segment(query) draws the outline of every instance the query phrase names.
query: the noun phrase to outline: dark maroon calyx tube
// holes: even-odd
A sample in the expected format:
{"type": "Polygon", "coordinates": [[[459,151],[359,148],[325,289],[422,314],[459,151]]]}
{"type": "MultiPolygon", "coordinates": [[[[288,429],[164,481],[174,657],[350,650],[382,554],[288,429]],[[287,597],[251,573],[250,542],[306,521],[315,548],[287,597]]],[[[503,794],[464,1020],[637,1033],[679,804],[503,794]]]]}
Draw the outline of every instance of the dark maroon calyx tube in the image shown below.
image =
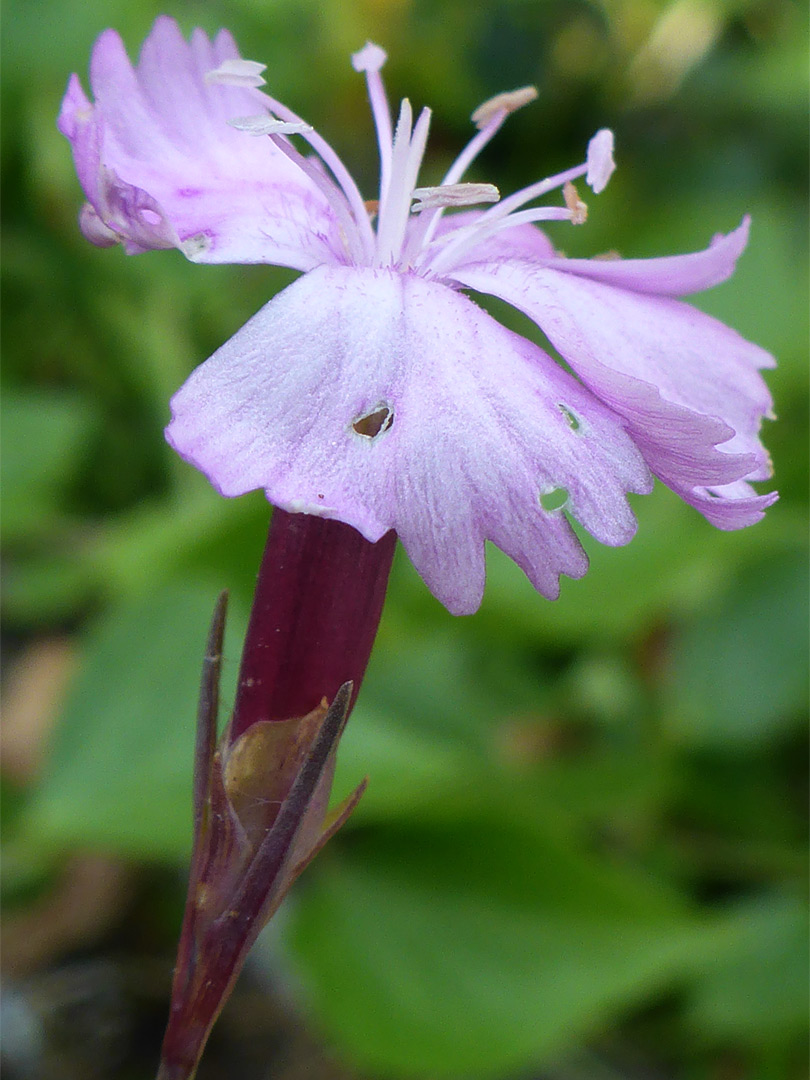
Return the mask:
{"type": "Polygon", "coordinates": [[[380,621],[397,536],[392,530],[373,545],[351,526],[333,520],[275,509],[259,573],[244,649],[230,733],[233,741],[256,722],[284,720],[307,715],[325,699],[331,702],[340,686],[350,680],[353,685],[353,701],[358,693],[380,621]]]}
{"type": "Polygon", "coordinates": [[[220,597],[209,634],[201,684],[194,780],[194,842],[187,898],[158,1080],[191,1080],[212,1027],[257,936],[302,870],[348,818],[363,793],[365,781],[331,812],[329,802],[339,740],[366,669],[380,618],[396,541],[393,531],[373,545],[344,523],[276,510],[272,518],[244,646],[234,711],[223,737],[217,742],[218,695],[227,597],[220,597]]]}

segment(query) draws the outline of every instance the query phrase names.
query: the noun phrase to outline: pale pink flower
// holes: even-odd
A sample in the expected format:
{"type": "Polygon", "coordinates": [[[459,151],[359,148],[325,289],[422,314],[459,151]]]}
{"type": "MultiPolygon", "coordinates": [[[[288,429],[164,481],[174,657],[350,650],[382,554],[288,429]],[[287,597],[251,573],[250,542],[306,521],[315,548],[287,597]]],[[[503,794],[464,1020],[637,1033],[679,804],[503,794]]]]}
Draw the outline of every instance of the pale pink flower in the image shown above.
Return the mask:
{"type": "Polygon", "coordinates": [[[749,482],[770,476],[770,464],[757,434],[772,402],[758,369],[774,365],[770,355],[718,321],[676,299],[726,280],[747,242],[749,220],[699,253],[653,259],[587,260],[560,258],[536,221],[584,222],[587,208],[572,182],[581,177],[598,194],[614,171],[610,131],[595,134],[584,163],[502,199],[491,184],[463,184],[467,169],[512,111],[536,96],[530,88],[497,96],[474,113],[478,131],[436,188],[417,187],[431,116],[427,108],[415,119],[406,99],[393,126],[380,73],[385,52],[370,44],[353,57],[355,69],[365,73],[380,148],[381,176],[378,204],[366,204],[348,171],[328,144],[296,115],[260,90],[262,66],[242,59],[225,30],[212,42],[198,29],[186,43],[173,19],[157,19],[134,70],[116,33],[107,30],[96,42],[91,67],[92,104],[73,75],[59,116],[88,201],[81,215],[82,230],[95,244],[122,242],[129,253],[177,246],[192,262],[271,263],[304,271],[194,373],[173,398],[168,441],[227,497],[262,487],[279,508],[343,520],[373,543],[393,528],[433,593],[455,614],[476,610],[485,584],[484,542],[491,539],[519,564],[539,591],[553,599],[559,592],[559,575],[582,576],[588,563],[567,514],[605,545],[626,544],[637,527],[626,494],[650,492],[654,474],[719,528],[735,529],[758,521],[777,495],[756,495],[749,482]],[[534,320],[574,373],[488,315],[463,290],[498,296],[534,320]],[[560,205],[529,206],[561,187],[560,205]]]}

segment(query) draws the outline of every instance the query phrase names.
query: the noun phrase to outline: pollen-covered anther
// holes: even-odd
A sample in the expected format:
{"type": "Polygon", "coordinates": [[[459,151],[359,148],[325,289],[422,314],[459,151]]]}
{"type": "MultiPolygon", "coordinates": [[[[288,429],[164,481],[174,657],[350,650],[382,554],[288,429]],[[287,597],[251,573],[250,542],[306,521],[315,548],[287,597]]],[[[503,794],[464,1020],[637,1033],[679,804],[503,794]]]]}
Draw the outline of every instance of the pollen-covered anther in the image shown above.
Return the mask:
{"type": "Polygon", "coordinates": [[[352,55],[352,65],[355,71],[360,72],[377,72],[382,68],[387,59],[387,53],[380,47],[371,42],[367,42],[365,46],[360,50],[352,55]]]}
{"type": "Polygon", "coordinates": [[[575,185],[568,180],[563,187],[563,195],[566,206],[571,214],[571,223],[575,225],[580,225],[585,223],[587,219],[588,208],[586,203],[581,200],[575,185]]]}
{"type": "Polygon", "coordinates": [[[431,187],[417,188],[411,193],[415,201],[411,212],[417,213],[427,209],[476,205],[483,203],[494,203],[500,200],[500,192],[495,185],[483,183],[459,183],[431,187]]]}
{"type": "Polygon", "coordinates": [[[608,129],[600,129],[589,142],[587,153],[587,166],[586,181],[595,193],[599,194],[603,191],[616,167],[613,156],[614,142],[613,133],[608,129]]]}
{"type": "Polygon", "coordinates": [[[472,115],[471,119],[478,129],[483,129],[497,113],[509,114],[537,99],[538,92],[535,86],[525,86],[514,90],[498,94],[481,104],[472,115]]]}
{"type": "Polygon", "coordinates": [[[228,121],[228,125],[236,129],[256,136],[273,135],[302,134],[312,130],[311,126],[301,122],[289,122],[283,121],[266,114],[260,114],[251,116],[234,118],[228,121]]]}
{"type": "Polygon", "coordinates": [[[266,65],[259,62],[239,58],[235,59],[227,59],[221,63],[219,67],[206,73],[205,81],[210,84],[226,85],[244,87],[259,87],[265,84],[265,80],[260,73],[266,69],[266,65]]]}

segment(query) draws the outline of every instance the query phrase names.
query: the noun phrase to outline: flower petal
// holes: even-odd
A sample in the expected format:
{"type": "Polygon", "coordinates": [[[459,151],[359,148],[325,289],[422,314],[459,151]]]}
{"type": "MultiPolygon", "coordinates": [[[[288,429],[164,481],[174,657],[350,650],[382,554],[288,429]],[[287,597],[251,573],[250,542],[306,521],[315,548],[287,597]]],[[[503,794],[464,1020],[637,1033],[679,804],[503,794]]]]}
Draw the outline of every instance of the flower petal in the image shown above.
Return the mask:
{"type": "Polygon", "coordinates": [[[515,261],[471,265],[453,273],[460,284],[502,298],[534,319],[584,383],[625,420],[652,471],[681,494],[697,488],[715,488],[742,479],[763,479],[770,475],[770,462],[757,436],[762,418],[771,411],[771,397],[757,369],[774,365],[770,355],[711,317],[677,300],[639,294],[546,266],[515,261]]]}
{"type": "Polygon", "coordinates": [[[707,520],[717,528],[727,531],[734,530],[754,524],[763,518],[766,509],[778,500],[778,493],[774,492],[759,496],[747,482],[740,480],[728,485],[706,488],[697,487],[691,490],[684,489],[676,492],[688,503],[700,511],[707,520]]]}
{"type": "Polygon", "coordinates": [[[557,269],[639,292],[671,296],[683,296],[710,288],[728,279],[734,271],[737,260],[747,245],[751,218],[746,216],[738,228],[727,235],[719,234],[713,238],[708,248],[698,252],[681,255],[642,259],[559,259],[547,264],[557,269]]]}
{"type": "MultiPolygon", "coordinates": [[[[550,243],[545,251],[541,249],[514,252],[518,257],[535,258],[551,268],[642,293],[671,296],[682,296],[708,289],[728,279],[733,273],[738,259],[747,245],[751,218],[746,216],[736,230],[726,235],[716,234],[707,249],[689,254],[643,259],[606,258],[582,259],[559,258],[550,243]]],[[[492,261],[500,256],[493,253],[489,238],[471,254],[467,253],[458,267],[492,261]]],[[[533,228],[526,225],[505,232],[504,239],[511,233],[533,228]]],[[[512,254],[507,249],[500,258],[512,258],[512,254]]]]}
{"type": "Polygon", "coordinates": [[[651,478],[637,450],[616,416],[534,345],[504,329],[466,297],[442,285],[392,271],[323,266],[300,279],[272,300],[186,382],[172,400],[173,419],[166,433],[170,443],[228,496],[264,487],[271,502],[290,511],[316,513],[346,521],[374,542],[393,527],[431,589],[453,613],[469,613],[479,605],[484,583],[484,540],[491,539],[519,563],[538,589],[549,597],[557,596],[559,575],[582,576],[588,563],[560,505],[555,510],[540,497],[553,494],[599,541],[625,544],[636,530],[625,492],[650,490],[651,478]]]}
{"type": "Polygon", "coordinates": [[[97,40],[90,67],[95,106],[87,100],[75,75],[71,80],[60,115],[59,128],[72,143],[80,181],[100,220],[118,234],[132,252],[175,244],[197,262],[269,262],[303,269],[345,257],[330,204],[316,185],[267,139],[256,139],[227,125],[231,118],[265,112],[267,99],[256,88],[206,81],[206,74],[239,55],[231,37],[223,30],[212,43],[200,29],[186,42],[173,18],[159,17],[143,47],[137,69],[133,69],[118,34],[108,29],[97,40]],[[105,196],[115,193],[116,218],[105,196]],[[156,235],[143,228],[150,224],[160,224],[156,235]],[[120,218],[121,211],[131,206],[133,216],[120,218]],[[145,199],[151,200],[144,219],[145,199]]]}
{"type": "Polygon", "coordinates": [[[100,133],[98,125],[94,120],[94,107],[85,94],[78,76],[74,73],[70,78],[61,106],[57,124],[60,131],[71,143],[78,177],[83,190],[93,205],[99,203],[98,186],[100,162],[100,133]]]}

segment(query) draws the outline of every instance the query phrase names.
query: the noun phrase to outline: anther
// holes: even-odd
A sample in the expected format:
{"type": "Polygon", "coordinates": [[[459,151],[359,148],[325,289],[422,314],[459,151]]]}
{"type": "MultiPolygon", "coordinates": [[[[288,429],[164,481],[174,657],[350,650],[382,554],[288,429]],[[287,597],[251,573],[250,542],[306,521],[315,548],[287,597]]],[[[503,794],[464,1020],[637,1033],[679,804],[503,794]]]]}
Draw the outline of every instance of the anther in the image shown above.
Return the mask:
{"type": "Polygon", "coordinates": [[[459,183],[431,187],[415,188],[411,194],[415,202],[411,209],[413,213],[440,207],[448,207],[469,206],[484,203],[496,203],[500,198],[500,192],[495,185],[483,183],[459,183]]]}
{"type": "Polygon", "coordinates": [[[382,48],[368,41],[362,49],[352,55],[352,65],[355,71],[360,72],[376,72],[380,70],[387,60],[387,55],[382,48]]]}
{"type": "Polygon", "coordinates": [[[575,186],[572,182],[567,181],[563,188],[563,195],[566,206],[571,214],[571,222],[575,225],[581,225],[586,222],[588,209],[587,204],[581,200],[575,186]]]}
{"type": "Polygon", "coordinates": [[[210,84],[227,85],[245,87],[258,87],[264,85],[265,81],[260,74],[266,69],[266,65],[258,62],[238,58],[224,60],[218,68],[207,72],[205,76],[205,81],[210,84]]]}
{"type": "Polygon", "coordinates": [[[471,118],[477,128],[482,129],[488,124],[497,113],[509,114],[538,98],[538,92],[535,86],[525,86],[509,92],[504,92],[494,96],[483,103],[476,109],[471,118]]]}
{"type": "Polygon", "coordinates": [[[311,126],[301,122],[286,122],[273,117],[268,114],[260,114],[251,116],[231,119],[227,121],[228,125],[236,129],[256,136],[273,135],[302,134],[313,130],[311,126]]]}
{"type": "Polygon", "coordinates": [[[587,166],[586,181],[595,193],[600,193],[606,186],[616,166],[613,157],[614,140],[613,133],[608,129],[600,129],[589,142],[587,152],[587,166]]]}

